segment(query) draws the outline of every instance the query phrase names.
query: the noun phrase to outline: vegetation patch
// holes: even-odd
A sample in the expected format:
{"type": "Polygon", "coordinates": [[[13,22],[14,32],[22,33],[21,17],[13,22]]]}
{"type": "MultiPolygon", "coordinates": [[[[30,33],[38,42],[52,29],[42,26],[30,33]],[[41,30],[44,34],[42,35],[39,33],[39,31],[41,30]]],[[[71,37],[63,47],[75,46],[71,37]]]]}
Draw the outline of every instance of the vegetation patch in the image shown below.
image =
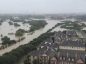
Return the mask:
{"type": "Polygon", "coordinates": [[[10,40],[10,38],[6,36],[5,36],[1,39],[2,41],[2,45],[10,45],[16,43],[16,41],[14,40],[10,40]]]}
{"type": "Polygon", "coordinates": [[[18,29],[15,34],[15,36],[20,37],[24,35],[24,33],[26,33],[28,32],[23,29],[18,29]]]}
{"type": "Polygon", "coordinates": [[[9,25],[13,25],[13,22],[9,22],[8,21],[9,25]]]}
{"type": "Polygon", "coordinates": [[[31,25],[29,32],[35,32],[33,31],[38,30],[45,27],[46,24],[47,26],[47,22],[44,20],[30,20],[32,21],[23,22],[23,24],[28,23],[31,25]]]}
{"type": "Polygon", "coordinates": [[[29,21],[29,23],[31,26],[29,31],[32,32],[41,28],[44,28],[46,24],[47,24],[45,20],[31,20],[33,21],[29,21]]]}
{"type": "Polygon", "coordinates": [[[61,24],[61,28],[69,29],[72,30],[70,29],[76,30],[80,30],[84,28],[85,26],[86,28],[86,25],[83,23],[78,22],[74,21],[76,22],[69,21],[65,21],[61,24]]]}
{"type": "Polygon", "coordinates": [[[17,27],[21,26],[17,23],[14,23],[15,28],[16,27],[17,27]]]}

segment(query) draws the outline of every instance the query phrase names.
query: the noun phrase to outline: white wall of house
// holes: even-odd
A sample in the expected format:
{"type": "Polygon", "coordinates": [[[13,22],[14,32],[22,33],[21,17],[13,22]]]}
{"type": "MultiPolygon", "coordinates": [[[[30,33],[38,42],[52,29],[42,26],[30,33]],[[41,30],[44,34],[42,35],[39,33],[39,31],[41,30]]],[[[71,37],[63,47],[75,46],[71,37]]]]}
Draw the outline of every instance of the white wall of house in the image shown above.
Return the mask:
{"type": "Polygon", "coordinates": [[[70,50],[74,50],[85,51],[85,47],[79,47],[67,46],[59,46],[59,49],[63,49],[70,50]]]}

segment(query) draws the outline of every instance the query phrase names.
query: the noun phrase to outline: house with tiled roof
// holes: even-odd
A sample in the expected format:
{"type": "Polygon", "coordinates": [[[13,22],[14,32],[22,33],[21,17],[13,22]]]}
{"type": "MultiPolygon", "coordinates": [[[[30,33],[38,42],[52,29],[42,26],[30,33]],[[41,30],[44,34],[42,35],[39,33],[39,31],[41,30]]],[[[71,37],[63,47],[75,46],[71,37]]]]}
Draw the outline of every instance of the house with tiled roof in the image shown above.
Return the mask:
{"type": "Polygon", "coordinates": [[[56,32],[54,35],[42,42],[41,43],[37,48],[38,49],[34,51],[30,53],[29,52],[30,63],[33,64],[35,64],[32,62],[36,59],[38,64],[85,64],[85,59],[86,55],[85,48],[85,44],[86,42],[79,38],[76,39],[78,40],[72,40],[70,36],[69,38],[68,36],[70,35],[74,35],[72,37],[75,36],[76,36],[76,32],[72,31],[73,32],[69,31],[64,32],[58,31],[60,32],[56,32]]]}
{"type": "Polygon", "coordinates": [[[76,64],[84,64],[83,60],[82,59],[78,59],[76,62],[76,64]]]}

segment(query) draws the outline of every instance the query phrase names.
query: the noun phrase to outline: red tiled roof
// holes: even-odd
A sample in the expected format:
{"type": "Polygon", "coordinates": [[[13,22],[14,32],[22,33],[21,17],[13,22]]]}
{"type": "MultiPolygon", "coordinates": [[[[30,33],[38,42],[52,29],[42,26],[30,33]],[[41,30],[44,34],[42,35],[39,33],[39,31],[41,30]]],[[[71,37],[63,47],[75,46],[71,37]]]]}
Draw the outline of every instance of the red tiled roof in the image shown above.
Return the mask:
{"type": "Polygon", "coordinates": [[[77,63],[83,64],[84,62],[80,59],[76,61],[78,62],[77,63]]]}

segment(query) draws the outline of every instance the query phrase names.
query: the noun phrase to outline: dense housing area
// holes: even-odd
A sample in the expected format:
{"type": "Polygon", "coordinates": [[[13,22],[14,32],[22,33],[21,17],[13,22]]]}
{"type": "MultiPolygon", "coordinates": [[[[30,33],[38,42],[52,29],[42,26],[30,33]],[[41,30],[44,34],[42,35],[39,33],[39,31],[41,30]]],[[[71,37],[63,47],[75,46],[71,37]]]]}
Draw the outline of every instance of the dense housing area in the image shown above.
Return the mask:
{"type": "Polygon", "coordinates": [[[41,42],[41,44],[36,48],[38,49],[30,53],[29,54],[26,60],[25,59],[25,64],[85,64],[85,55],[86,57],[85,47],[86,39],[84,38],[79,37],[76,31],[68,30],[64,31],[61,31],[55,32],[55,34],[49,38],[48,37],[45,41],[41,42]]]}

